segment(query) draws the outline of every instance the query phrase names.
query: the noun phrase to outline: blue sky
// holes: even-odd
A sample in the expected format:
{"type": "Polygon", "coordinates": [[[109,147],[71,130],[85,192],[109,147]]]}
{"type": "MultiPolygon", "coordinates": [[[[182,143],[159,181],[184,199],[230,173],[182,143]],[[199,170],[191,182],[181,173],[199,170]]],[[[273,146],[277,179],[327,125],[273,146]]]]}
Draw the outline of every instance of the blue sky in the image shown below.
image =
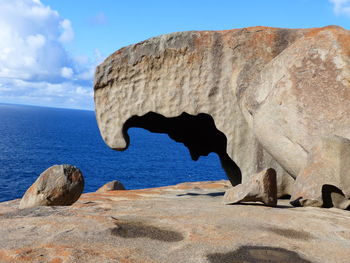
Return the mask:
{"type": "Polygon", "coordinates": [[[293,28],[318,27],[329,25],[337,25],[350,29],[350,0],[192,0],[182,1],[137,0],[131,1],[103,0],[0,0],[0,76],[0,102],[70,108],[93,109],[93,101],[92,82],[94,69],[105,57],[122,47],[158,35],[177,31],[198,30],[219,30],[260,25],[267,26],[293,28]]]}

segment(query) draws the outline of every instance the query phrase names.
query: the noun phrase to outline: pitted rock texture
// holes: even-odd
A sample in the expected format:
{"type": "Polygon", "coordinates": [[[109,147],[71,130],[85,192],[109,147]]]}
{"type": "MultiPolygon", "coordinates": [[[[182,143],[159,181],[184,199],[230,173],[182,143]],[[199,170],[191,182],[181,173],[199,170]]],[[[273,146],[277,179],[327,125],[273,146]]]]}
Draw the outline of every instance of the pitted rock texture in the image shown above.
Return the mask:
{"type": "Polygon", "coordinates": [[[345,263],[349,263],[350,239],[350,213],[337,208],[323,209],[311,207],[294,208],[285,200],[280,200],[277,207],[269,207],[258,204],[242,204],[231,206],[224,206],[221,201],[224,193],[230,186],[229,181],[186,183],[165,187],[139,190],[111,191],[100,194],[96,193],[82,194],[81,198],[71,206],[18,209],[19,200],[0,203],[0,262],[5,263],[39,262],[62,263],[84,262],[125,263],[129,262],[176,263],[180,262],[221,263],[242,262],[345,263]]]}
{"type": "Polygon", "coordinates": [[[82,173],[76,166],[66,165],[55,165],[44,171],[25,193],[20,202],[19,208],[24,209],[39,206],[59,206],[70,205],[78,200],[84,188],[84,179],[82,173]]]}
{"type": "MultiPolygon", "coordinates": [[[[201,113],[208,114],[213,118],[216,128],[227,137],[227,154],[241,169],[244,182],[252,174],[271,166],[278,172],[278,196],[292,192],[293,180],[306,168],[308,155],[322,137],[335,135],[350,139],[350,70],[350,32],[334,25],[330,27],[307,29],[287,29],[258,27],[219,31],[190,31],[159,36],[118,50],[97,67],[95,78],[95,99],[97,120],[103,139],[112,148],[121,150],[129,146],[124,125],[130,118],[153,112],[169,118],[179,116],[184,112],[195,116],[201,113]]],[[[344,176],[337,187],[347,194],[350,177],[344,176]]],[[[328,180],[321,175],[316,178],[322,186],[328,180]]],[[[316,189],[320,196],[322,190],[316,189]]]]}

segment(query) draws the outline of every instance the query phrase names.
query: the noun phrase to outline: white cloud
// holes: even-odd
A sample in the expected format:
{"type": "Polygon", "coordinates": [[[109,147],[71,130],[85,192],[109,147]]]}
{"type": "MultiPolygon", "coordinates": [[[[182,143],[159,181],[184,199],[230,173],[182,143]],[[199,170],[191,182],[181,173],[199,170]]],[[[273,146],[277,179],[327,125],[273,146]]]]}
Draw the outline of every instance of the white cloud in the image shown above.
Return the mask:
{"type": "Polygon", "coordinates": [[[333,5],[333,7],[335,14],[340,15],[342,14],[350,16],[350,0],[329,0],[333,5]]]}
{"type": "Polygon", "coordinates": [[[61,70],[61,76],[65,78],[70,79],[72,78],[74,73],[72,68],[66,67],[62,67],[61,70]]]}
{"type": "Polygon", "coordinates": [[[0,87],[0,97],[4,102],[22,104],[32,104],[45,106],[62,107],[73,108],[92,109],[93,92],[90,86],[80,86],[76,83],[68,81],[57,83],[53,83],[45,81],[31,82],[25,80],[15,79],[2,79],[3,83],[0,87]]]}
{"type": "Polygon", "coordinates": [[[66,19],[64,19],[64,20],[60,22],[60,26],[62,30],[62,32],[59,38],[60,41],[64,43],[66,43],[72,41],[74,37],[74,32],[70,21],[66,19]]]}
{"type": "MultiPolygon", "coordinates": [[[[0,0],[0,55],[0,77],[28,79],[26,80],[43,79],[56,79],[60,77],[58,69],[66,66],[70,58],[60,41],[61,37],[66,31],[61,28],[62,20],[57,12],[42,4],[38,1],[28,0],[0,0]]],[[[68,36],[63,38],[67,40],[68,36]]]]}
{"type": "Polygon", "coordinates": [[[96,61],[83,56],[74,57],[66,50],[64,45],[74,39],[74,30],[70,21],[61,17],[58,12],[43,4],[38,0],[0,0],[0,102],[7,102],[33,104],[41,105],[50,102],[48,106],[79,107],[79,102],[82,108],[93,108],[92,91],[92,79],[96,61]]]}

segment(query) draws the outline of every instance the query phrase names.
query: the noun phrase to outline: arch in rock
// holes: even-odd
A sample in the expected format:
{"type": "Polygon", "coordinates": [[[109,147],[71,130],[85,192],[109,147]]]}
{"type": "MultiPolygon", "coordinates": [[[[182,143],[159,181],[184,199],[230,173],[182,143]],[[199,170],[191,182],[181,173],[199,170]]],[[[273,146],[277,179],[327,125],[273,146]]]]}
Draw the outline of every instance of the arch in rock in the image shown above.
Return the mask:
{"type": "Polygon", "coordinates": [[[142,116],[133,116],[126,121],[123,126],[123,135],[128,147],[130,142],[130,138],[127,132],[129,128],[135,127],[142,128],[154,133],[164,133],[177,142],[183,143],[188,149],[193,160],[198,160],[200,156],[206,156],[212,152],[218,154],[222,166],[232,185],[236,185],[241,183],[242,177],[240,168],[237,165],[229,156],[226,151],[227,145],[227,139],[224,133],[217,129],[213,119],[210,115],[203,113],[196,115],[191,115],[185,112],[184,112],[178,116],[168,118],[160,114],[152,112],[150,112],[142,116]]]}
{"type": "Polygon", "coordinates": [[[331,184],[340,189],[346,197],[350,199],[350,180],[348,163],[344,158],[343,149],[350,153],[350,121],[348,117],[350,110],[350,90],[349,51],[350,31],[334,26],[321,28],[301,29],[289,29],[257,27],[218,31],[199,31],[179,32],[156,37],[122,48],[110,56],[96,68],[94,86],[94,98],[96,106],[96,118],[104,141],[113,149],[123,149],[127,146],[123,134],[123,125],[132,116],[142,116],[150,112],[156,112],[168,117],[180,116],[183,111],[193,115],[205,113],[213,117],[216,125],[227,136],[227,153],[238,165],[242,172],[244,181],[260,170],[269,167],[275,169],[277,173],[278,196],[291,193],[293,201],[302,196],[304,200],[322,200],[322,185],[331,184]],[[320,141],[332,146],[323,140],[324,136],[340,136],[331,152],[321,145],[322,153],[314,152],[314,148],[320,141]],[[335,166],[340,172],[336,174],[331,171],[335,166]],[[314,162],[309,162],[314,154],[314,162]],[[324,161],[323,157],[333,162],[324,161]]]}

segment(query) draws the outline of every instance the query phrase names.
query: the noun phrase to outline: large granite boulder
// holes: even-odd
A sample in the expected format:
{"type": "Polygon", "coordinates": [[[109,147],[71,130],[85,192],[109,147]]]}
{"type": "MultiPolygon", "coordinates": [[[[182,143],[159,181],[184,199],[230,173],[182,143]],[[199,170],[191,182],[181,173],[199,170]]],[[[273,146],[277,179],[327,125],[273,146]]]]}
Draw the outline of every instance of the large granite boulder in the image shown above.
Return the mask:
{"type": "MultiPolygon", "coordinates": [[[[140,127],[155,132],[166,133],[175,140],[184,143],[189,149],[194,160],[211,152],[216,152],[232,184],[235,185],[249,180],[249,176],[267,168],[273,168],[277,173],[278,196],[303,192],[308,180],[304,180],[293,189],[294,179],[308,169],[308,157],[313,154],[314,146],[325,136],[337,136],[350,140],[350,44],[350,32],[335,25],[323,28],[303,29],[287,29],[258,27],[219,31],[190,31],[159,36],[118,50],[97,67],[94,86],[97,121],[103,138],[110,147],[117,150],[124,150],[129,146],[128,127],[140,127]]],[[[316,195],[311,198],[323,200],[322,187],[328,183],[332,173],[329,169],[329,174],[322,173],[312,177],[318,182],[312,186],[316,195]]],[[[332,181],[335,187],[341,190],[345,198],[349,198],[349,175],[341,172],[341,180],[332,181]]],[[[295,199],[303,199],[305,205],[313,203],[322,206],[323,202],[306,202],[305,197],[292,194],[295,199]]]]}
{"type": "Polygon", "coordinates": [[[82,173],[77,167],[69,165],[54,165],[43,172],[34,183],[34,184],[30,186],[20,201],[19,209],[41,206],[65,206],[70,205],[78,200],[84,188],[84,179],[82,173]]]}

